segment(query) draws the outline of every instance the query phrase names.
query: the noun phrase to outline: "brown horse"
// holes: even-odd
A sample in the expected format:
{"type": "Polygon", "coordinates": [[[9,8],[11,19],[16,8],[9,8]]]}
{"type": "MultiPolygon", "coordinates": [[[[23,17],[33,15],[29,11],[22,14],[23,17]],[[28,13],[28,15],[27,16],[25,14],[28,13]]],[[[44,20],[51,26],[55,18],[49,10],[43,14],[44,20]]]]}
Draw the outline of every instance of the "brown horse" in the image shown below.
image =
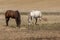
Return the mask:
{"type": "Polygon", "coordinates": [[[21,23],[21,18],[20,14],[18,10],[16,11],[11,10],[7,10],[5,14],[6,24],[6,26],[8,26],[8,22],[10,18],[16,19],[15,20],[18,27],[19,27],[21,23]]]}

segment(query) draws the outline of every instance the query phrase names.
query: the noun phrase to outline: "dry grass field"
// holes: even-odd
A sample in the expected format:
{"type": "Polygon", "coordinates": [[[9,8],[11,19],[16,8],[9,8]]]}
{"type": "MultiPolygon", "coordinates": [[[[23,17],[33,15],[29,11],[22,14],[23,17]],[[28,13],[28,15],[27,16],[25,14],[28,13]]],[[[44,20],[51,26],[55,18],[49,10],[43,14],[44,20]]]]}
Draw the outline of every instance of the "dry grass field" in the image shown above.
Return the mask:
{"type": "Polygon", "coordinates": [[[34,21],[35,21],[33,18],[33,22],[28,28],[28,23],[27,19],[28,19],[27,15],[21,15],[21,21],[22,19],[21,27],[20,28],[16,27],[16,24],[14,19],[10,19],[9,24],[9,26],[6,26],[5,22],[5,18],[3,14],[1,14],[0,17],[0,40],[60,40],[60,15],[43,15],[43,18],[47,18],[49,20],[45,21],[42,21],[44,20],[40,21],[38,19],[38,24],[40,25],[34,25],[34,21]]]}
{"type": "Polygon", "coordinates": [[[19,10],[20,12],[24,11],[22,12],[28,12],[34,9],[39,10],[41,10],[43,12],[59,12],[59,14],[55,13],[57,14],[53,13],[48,13],[48,15],[44,14],[43,17],[43,18],[47,18],[49,20],[45,21],[42,21],[44,20],[40,21],[38,19],[38,24],[40,25],[34,25],[34,21],[36,20],[33,19],[32,23],[28,28],[28,20],[27,22],[28,18],[27,15],[21,15],[21,21],[22,19],[21,27],[20,28],[16,27],[16,24],[14,19],[10,19],[9,24],[9,26],[6,26],[5,21],[5,19],[4,14],[1,13],[0,16],[0,40],[60,40],[60,0],[0,0],[0,12],[4,12],[7,10],[19,10]]]}

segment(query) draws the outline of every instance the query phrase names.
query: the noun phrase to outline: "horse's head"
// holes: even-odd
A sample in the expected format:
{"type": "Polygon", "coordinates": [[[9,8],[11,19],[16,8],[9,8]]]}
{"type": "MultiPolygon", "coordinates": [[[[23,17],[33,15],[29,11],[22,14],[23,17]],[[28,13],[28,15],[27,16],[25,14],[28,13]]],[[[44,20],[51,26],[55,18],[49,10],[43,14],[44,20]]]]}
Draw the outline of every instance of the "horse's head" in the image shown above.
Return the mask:
{"type": "Polygon", "coordinates": [[[18,10],[14,11],[18,14],[18,17],[20,17],[20,12],[18,10]]]}
{"type": "Polygon", "coordinates": [[[17,22],[18,22],[17,26],[19,26],[21,23],[21,18],[20,14],[18,10],[14,11],[16,12],[18,17],[17,18],[17,22]]]}

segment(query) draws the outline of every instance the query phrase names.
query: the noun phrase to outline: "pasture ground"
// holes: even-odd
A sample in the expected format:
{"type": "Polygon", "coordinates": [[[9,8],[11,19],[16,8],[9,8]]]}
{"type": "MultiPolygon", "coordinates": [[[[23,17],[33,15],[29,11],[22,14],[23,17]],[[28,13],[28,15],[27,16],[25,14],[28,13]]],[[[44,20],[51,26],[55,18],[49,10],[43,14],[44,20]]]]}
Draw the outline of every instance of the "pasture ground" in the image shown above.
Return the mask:
{"type": "Polygon", "coordinates": [[[60,40],[60,15],[43,15],[43,18],[47,18],[49,20],[45,21],[42,21],[44,20],[40,21],[38,19],[38,24],[40,25],[34,25],[34,23],[33,21],[35,21],[34,18],[32,22],[33,24],[31,24],[28,28],[28,23],[27,18],[28,20],[27,15],[21,15],[22,23],[21,22],[21,27],[20,28],[16,27],[16,24],[14,19],[10,19],[9,24],[9,26],[6,26],[5,23],[5,19],[4,15],[1,14],[0,17],[0,40],[60,40]]]}

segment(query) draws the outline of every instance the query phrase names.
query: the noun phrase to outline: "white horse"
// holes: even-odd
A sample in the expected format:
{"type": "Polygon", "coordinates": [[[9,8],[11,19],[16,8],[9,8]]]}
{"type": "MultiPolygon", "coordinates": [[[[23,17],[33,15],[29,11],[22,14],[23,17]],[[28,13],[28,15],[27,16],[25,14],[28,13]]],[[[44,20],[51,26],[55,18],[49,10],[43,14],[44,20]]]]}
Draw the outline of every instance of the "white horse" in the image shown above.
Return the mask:
{"type": "Polygon", "coordinates": [[[40,22],[41,20],[42,19],[46,21],[47,19],[46,18],[42,18],[42,15],[41,11],[35,10],[33,10],[29,13],[28,18],[28,25],[30,25],[33,17],[34,19],[35,17],[36,22],[34,23],[37,24],[37,20],[39,17],[40,22]]]}

